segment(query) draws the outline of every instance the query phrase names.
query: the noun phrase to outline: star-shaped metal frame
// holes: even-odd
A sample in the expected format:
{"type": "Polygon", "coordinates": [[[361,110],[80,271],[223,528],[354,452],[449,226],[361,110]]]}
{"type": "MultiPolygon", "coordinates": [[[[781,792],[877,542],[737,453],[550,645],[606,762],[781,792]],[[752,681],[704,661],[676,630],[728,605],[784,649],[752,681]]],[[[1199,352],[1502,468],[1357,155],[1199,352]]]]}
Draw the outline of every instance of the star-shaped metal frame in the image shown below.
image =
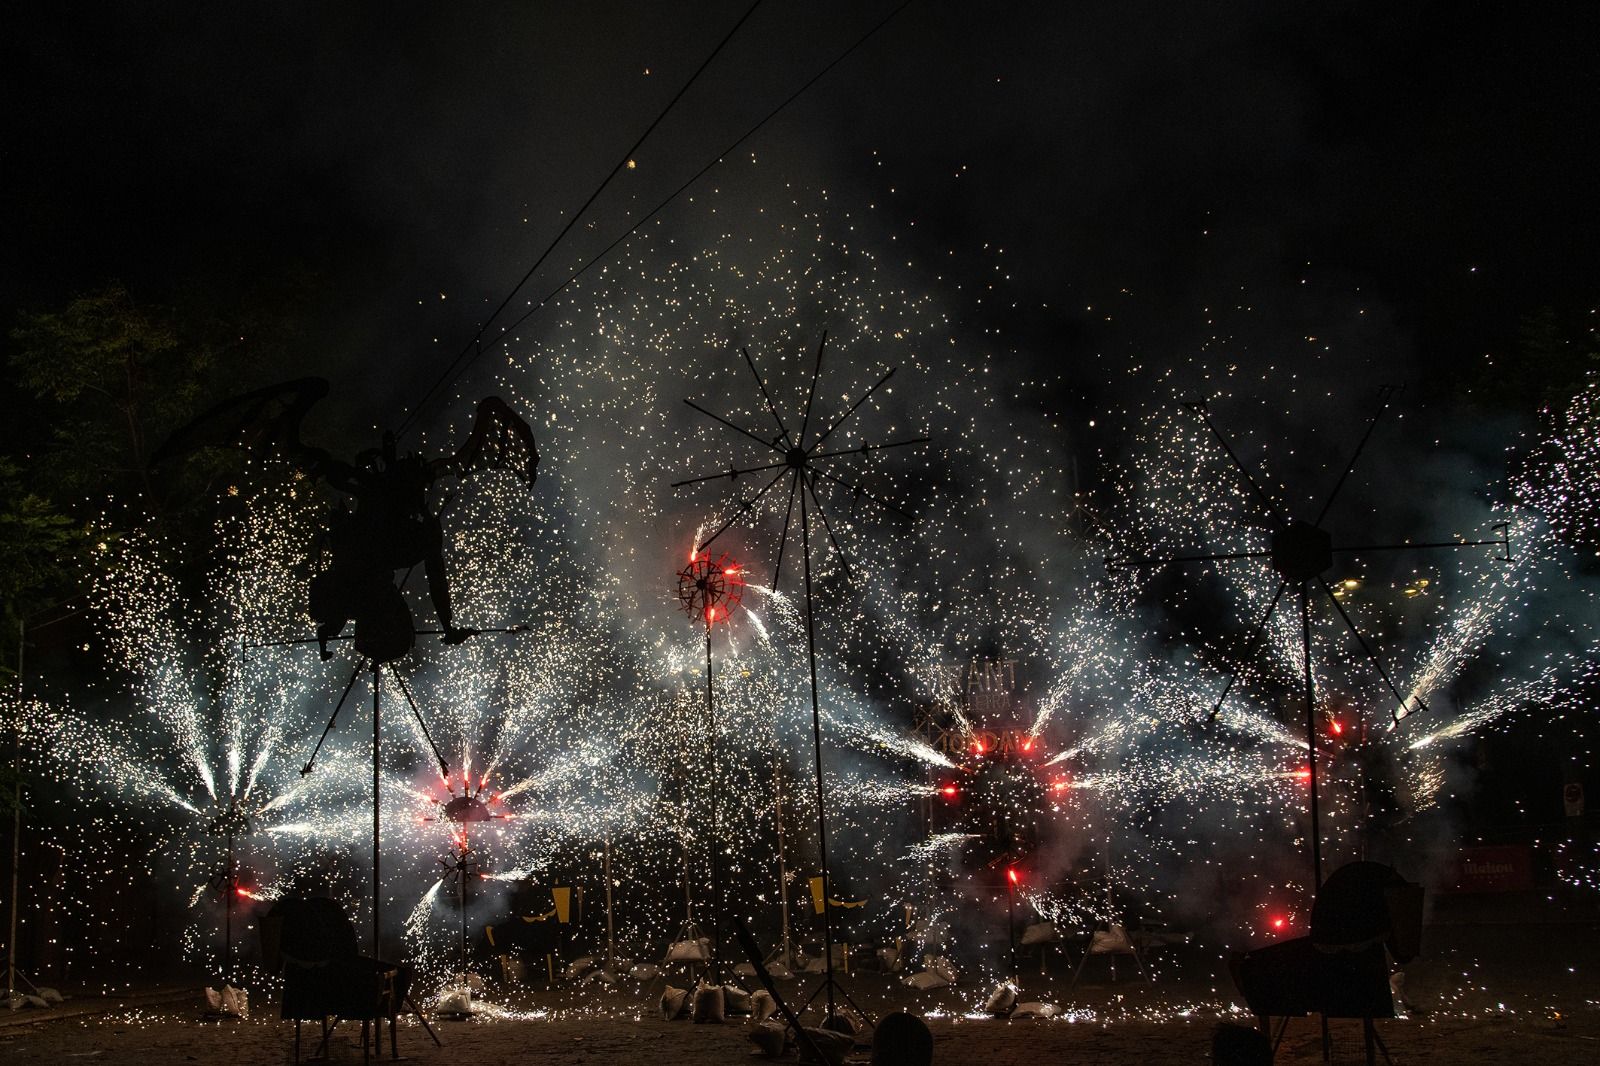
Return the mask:
{"type": "MultiPolygon", "coordinates": [[[[733,515],[695,549],[701,554],[742,516],[753,513],[756,506],[785,476],[789,476],[788,503],[771,587],[776,591],[797,500],[799,504],[817,803],[820,865],[824,900],[830,891],[827,832],[810,553],[810,510],[815,509],[848,579],[853,577],[848,558],[838,540],[833,525],[815,492],[818,478],[842,486],[882,508],[911,518],[908,512],[830,469],[831,460],[928,443],[929,436],[877,444],[863,443],[859,448],[824,450],[823,446],[898,370],[892,367],[825,429],[809,437],[827,334],[822,332],[798,433],[791,433],[746,347],[739,348],[773,419],[776,436],[769,440],[687,399],[685,403],[703,415],[777,454],[779,461],[740,468],[732,463],[727,471],[695,477],[672,483],[674,489],[775,471],[764,487],[750,498],[741,500],[733,515]]],[[[823,907],[825,978],[810,999],[826,989],[828,1017],[834,1016],[836,989],[849,999],[835,980],[832,945],[832,907],[823,907]]]]}
{"type": "MultiPolygon", "coordinates": [[[[1335,594],[1325,575],[1337,555],[1344,554],[1495,546],[1501,549],[1500,561],[1511,562],[1508,524],[1502,523],[1491,527],[1501,535],[1494,539],[1351,545],[1336,545],[1322,525],[1399,387],[1386,385],[1379,390],[1379,406],[1313,522],[1292,518],[1263,488],[1211,418],[1205,402],[1190,402],[1183,405],[1202,419],[1258,501],[1271,516],[1272,530],[1268,549],[1216,554],[1133,557],[1106,556],[1106,566],[1113,570],[1174,563],[1194,563],[1246,559],[1263,559],[1280,580],[1267,609],[1246,638],[1245,655],[1252,653],[1289,585],[1299,586],[1313,856],[1317,885],[1321,884],[1321,852],[1316,767],[1316,703],[1311,658],[1310,600],[1313,583],[1321,588],[1395,698],[1398,708],[1391,713],[1390,729],[1396,728],[1401,720],[1427,707],[1418,696],[1410,707],[1384,665],[1335,594]]],[[[1214,723],[1240,672],[1236,665],[1206,719],[1214,723]]]]}
{"type": "MultiPolygon", "coordinates": [[[[732,516],[696,547],[702,553],[742,516],[752,513],[757,505],[786,475],[790,478],[786,515],[771,587],[777,588],[797,498],[803,511],[815,509],[848,578],[852,574],[847,555],[839,543],[833,525],[815,491],[818,478],[848,489],[858,498],[865,499],[886,510],[908,518],[914,517],[906,510],[827,468],[829,461],[931,442],[927,436],[878,444],[864,443],[857,448],[822,450],[822,446],[873,395],[896,374],[898,367],[891,368],[846,409],[839,417],[807,443],[827,336],[823,331],[798,433],[791,434],[746,346],[739,348],[778,431],[771,441],[687,399],[685,403],[698,412],[780,456],[779,461],[740,468],[730,464],[727,471],[695,477],[672,483],[673,489],[726,479],[732,482],[743,476],[776,471],[762,489],[750,498],[741,500],[732,516]]],[[[802,535],[809,536],[803,521],[802,535]]]]}

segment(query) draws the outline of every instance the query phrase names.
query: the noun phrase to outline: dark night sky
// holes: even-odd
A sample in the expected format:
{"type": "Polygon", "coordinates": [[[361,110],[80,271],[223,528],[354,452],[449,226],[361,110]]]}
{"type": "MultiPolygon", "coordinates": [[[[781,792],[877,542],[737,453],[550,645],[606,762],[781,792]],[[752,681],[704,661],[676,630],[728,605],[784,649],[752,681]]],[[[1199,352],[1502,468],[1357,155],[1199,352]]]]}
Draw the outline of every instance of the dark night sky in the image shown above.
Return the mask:
{"type": "MultiPolygon", "coordinates": [[[[1167,341],[1170,324],[1241,284],[1266,300],[1308,272],[1388,309],[1406,360],[1455,364],[1507,340],[1519,314],[1539,305],[1584,306],[1600,290],[1594,130],[1600,127],[1595,50],[1600,11],[1591,5],[1175,3],[970,4],[920,0],[749,145],[781,180],[826,186],[849,201],[881,200],[929,260],[953,249],[978,272],[984,243],[1005,248],[1018,310],[1005,325],[1043,360],[1091,343],[1075,311],[1129,288],[1139,299],[1124,339],[1167,341]]],[[[374,419],[418,392],[441,346],[453,352],[633,138],[745,7],[737,3],[370,5],[35,4],[8,17],[1,312],[49,306],[112,277],[157,300],[174,285],[205,279],[220,295],[301,266],[319,279],[303,365],[255,369],[263,379],[321,364],[340,382],[378,366],[391,372],[367,394],[374,419]]],[[[629,211],[651,204],[893,5],[767,3],[593,212],[598,225],[555,258],[567,263],[609,240],[629,211]]]]}

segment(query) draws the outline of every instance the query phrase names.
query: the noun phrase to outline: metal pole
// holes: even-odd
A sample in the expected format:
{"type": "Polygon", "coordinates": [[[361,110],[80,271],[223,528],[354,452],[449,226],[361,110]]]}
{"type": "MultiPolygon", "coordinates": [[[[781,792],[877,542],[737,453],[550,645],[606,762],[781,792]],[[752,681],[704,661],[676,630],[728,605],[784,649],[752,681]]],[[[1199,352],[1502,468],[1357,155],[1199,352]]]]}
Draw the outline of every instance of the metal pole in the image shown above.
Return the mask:
{"type": "Polygon", "coordinates": [[[9,910],[9,929],[7,941],[7,1002],[15,997],[16,981],[16,947],[18,923],[20,882],[21,782],[20,748],[22,702],[24,698],[24,671],[26,619],[18,619],[17,673],[17,717],[13,725],[13,813],[9,910]]]}
{"type": "Polygon", "coordinates": [[[802,547],[808,655],[810,677],[820,865],[824,930],[825,982],[827,989],[827,1014],[830,1019],[836,1013],[835,1000],[834,969],[832,949],[832,928],[824,788],[813,610],[813,598],[809,557],[809,523],[805,487],[801,491],[802,547]]]}
{"type": "Polygon", "coordinates": [[[718,788],[717,725],[714,705],[713,672],[711,649],[712,623],[708,618],[705,631],[706,688],[710,758],[710,833],[711,913],[710,935],[711,939],[711,977],[720,978],[719,937],[718,929],[723,901],[720,871],[718,813],[718,788]]]}
{"type": "Polygon", "coordinates": [[[793,970],[790,934],[790,901],[784,842],[782,777],[781,772],[781,757],[774,756],[775,816],[777,834],[777,854],[780,883],[782,963],[786,969],[793,970]]]}
{"type": "Polygon", "coordinates": [[[1017,963],[1014,915],[1014,898],[1015,886],[1012,876],[1012,868],[1008,867],[1006,873],[1008,896],[1008,936],[1010,957],[1011,977],[1013,983],[1017,982],[1017,963]]]}
{"type": "Polygon", "coordinates": [[[374,659],[372,667],[373,701],[373,775],[372,779],[373,801],[373,948],[374,958],[381,959],[380,918],[380,842],[381,838],[380,809],[380,678],[379,665],[374,659]]]}
{"type": "Polygon", "coordinates": [[[613,973],[615,960],[614,946],[613,885],[611,871],[611,844],[609,836],[604,840],[603,869],[605,880],[605,894],[607,945],[606,972],[613,973]]]}
{"type": "Polygon", "coordinates": [[[1319,807],[1316,762],[1316,728],[1314,683],[1311,662],[1308,582],[1302,581],[1300,589],[1302,624],[1302,642],[1308,754],[1308,773],[1312,850],[1315,889],[1320,889],[1322,877],[1319,807]]]}
{"type": "Polygon", "coordinates": [[[232,819],[232,813],[230,809],[226,828],[227,870],[225,881],[225,939],[224,986],[231,984],[233,973],[233,956],[231,930],[234,901],[236,890],[232,819]]]}

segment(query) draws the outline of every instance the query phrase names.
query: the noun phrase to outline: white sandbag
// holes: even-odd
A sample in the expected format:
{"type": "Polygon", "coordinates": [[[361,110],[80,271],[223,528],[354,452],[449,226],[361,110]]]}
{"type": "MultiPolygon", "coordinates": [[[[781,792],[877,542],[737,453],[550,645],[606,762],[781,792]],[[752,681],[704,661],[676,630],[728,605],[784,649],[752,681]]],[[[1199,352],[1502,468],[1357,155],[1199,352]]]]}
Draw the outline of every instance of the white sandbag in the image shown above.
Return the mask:
{"type": "Polygon", "coordinates": [[[902,979],[902,984],[908,987],[919,990],[927,990],[946,987],[952,983],[943,977],[931,971],[925,971],[917,974],[910,975],[902,979]]]}
{"type": "Polygon", "coordinates": [[[596,960],[591,957],[581,957],[571,961],[564,970],[564,977],[568,980],[577,980],[597,967],[596,960]]]}
{"type": "Polygon", "coordinates": [[[751,1015],[752,995],[740,986],[727,983],[724,987],[724,998],[727,1015],[751,1015]]]}
{"type": "Polygon", "coordinates": [[[1042,1018],[1052,1018],[1058,1016],[1061,1012],[1060,1008],[1053,1004],[1033,1001],[1017,1004],[1010,1015],[1011,1019],[1042,1018]]]}
{"type": "Polygon", "coordinates": [[[452,985],[442,989],[432,1009],[438,1014],[453,1016],[464,1016],[472,1013],[472,996],[470,988],[464,985],[452,985]]]}
{"type": "Polygon", "coordinates": [[[48,1003],[53,1005],[63,1003],[65,998],[58,990],[52,987],[45,986],[36,988],[37,995],[48,1003]]]}
{"type": "Polygon", "coordinates": [[[804,1032],[811,1038],[810,1042],[821,1056],[820,1065],[818,1059],[812,1056],[805,1042],[800,1042],[801,1062],[816,1064],[820,1066],[840,1066],[854,1046],[854,1039],[853,1035],[820,1028],[807,1027],[804,1032]]]}
{"type": "Polygon", "coordinates": [[[985,1012],[997,1016],[1004,1016],[1009,1014],[1017,1001],[1017,991],[1014,985],[1007,982],[1002,982],[995,987],[986,1000],[983,1008],[985,1012]]]}
{"type": "Polygon", "coordinates": [[[785,1053],[787,1032],[785,1025],[769,1022],[762,1022],[751,1027],[747,1034],[748,1038],[763,1056],[770,1059],[780,1058],[785,1053]]]}
{"type": "Polygon", "coordinates": [[[722,1024],[726,1017],[725,990],[721,984],[711,985],[702,983],[696,987],[693,1000],[692,1021],[697,1024],[722,1024]]]}
{"type": "Polygon", "coordinates": [[[1021,940],[1021,946],[1029,946],[1046,943],[1053,943],[1058,941],[1059,937],[1056,925],[1052,922],[1040,922],[1029,926],[1024,930],[1021,940]]]}
{"type": "Polygon", "coordinates": [[[689,1008],[689,990],[667,985],[664,990],[659,1004],[659,1008],[662,1018],[669,1021],[676,1020],[686,1016],[689,1008]]]}
{"type": "Polygon", "coordinates": [[[670,945],[664,960],[669,963],[677,962],[703,963],[710,959],[709,941],[705,938],[677,941],[670,945]]]}
{"type": "Polygon", "coordinates": [[[753,1022],[762,1023],[776,1013],[777,1009],[776,1003],[771,994],[764,989],[760,989],[750,996],[750,1011],[753,1022]]]}

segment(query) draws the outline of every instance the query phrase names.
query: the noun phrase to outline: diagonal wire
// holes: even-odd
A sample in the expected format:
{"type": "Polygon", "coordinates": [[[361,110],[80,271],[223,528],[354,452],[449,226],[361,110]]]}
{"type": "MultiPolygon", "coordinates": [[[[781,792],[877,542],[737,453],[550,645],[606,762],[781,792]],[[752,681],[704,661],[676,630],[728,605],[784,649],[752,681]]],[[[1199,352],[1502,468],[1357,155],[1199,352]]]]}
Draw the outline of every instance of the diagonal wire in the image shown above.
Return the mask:
{"type": "Polygon", "coordinates": [[[1357,446],[1332,489],[1313,525],[1320,526],[1330,509],[1363,451],[1377,424],[1390,405],[1390,400],[1395,390],[1395,386],[1384,386],[1381,390],[1380,408],[1368,421],[1366,429],[1357,446]]]}
{"type": "MultiPolygon", "coordinates": [[[[1343,605],[1333,593],[1332,588],[1325,579],[1318,577],[1318,581],[1333,603],[1337,611],[1369,660],[1373,663],[1381,677],[1396,699],[1404,716],[1413,712],[1407,707],[1406,699],[1401,694],[1391,678],[1385,666],[1359,631],[1343,605]]],[[[1423,710],[1427,709],[1425,703],[1419,698],[1415,701],[1423,710]]]]}
{"type": "MultiPolygon", "coordinates": [[[[904,0],[838,55],[669,194],[647,213],[633,223],[604,248],[586,261],[536,303],[504,327],[488,345],[492,347],[499,343],[637,232],[644,225],[660,213],[747,140],[862,46],[915,0],[904,0]]],[[[455,374],[463,373],[483,350],[480,346],[455,374]]]]}
{"type": "MultiPolygon", "coordinates": [[[[1246,640],[1244,651],[1246,656],[1251,652],[1264,631],[1281,597],[1288,586],[1288,582],[1282,580],[1263,615],[1246,640]]],[[[1207,722],[1214,722],[1239,675],[1240,669],[1236,666],[1229,676],[1227,684],[1208,715],[1207,722]]]]}
{"type": "Polygon", "coordinates": [[[1276,504],[1265,492],[1247,467],[1237,455],[1226,437],[1210,418],[1208,410],[1203,402],[1194,402],[1183,405],[1199,414],[1248,484],[1280,525],[1287,525],[1286,520],[1276,504]]]}
{"type": "Polygon", "coordinates": [[[555,249],[636,153],[638,149],[667,116],[761,4],[761,0],[755,0],[751,5],[683,84],[651,123],[621,157],[584,203],[572,215],[531,266],[479,328],[472,339],[424,394],[402,422],[397,436],[403,436],[418,417],[423,406],[433,395],[453,378],[481,353],[484,333],[540,268],[555,249]]]}
{"type": "Polygon", "coordinates": [[[748,501],[742,501],[736,509],[733,515],[713,534],[700,545],[698,550],[703,551],[724,532],[743,514],[749,512],[783,476],[783,471],[779,471],[757,495],[748,501]]]}
{"type": "Polygon", "coordinates": [[[794,445],[788,431],[770,394],[765,383],[755,365],[747,346],[740,346],[740,350],[760,390],[782,436],[786,446],[794,445]]]}

